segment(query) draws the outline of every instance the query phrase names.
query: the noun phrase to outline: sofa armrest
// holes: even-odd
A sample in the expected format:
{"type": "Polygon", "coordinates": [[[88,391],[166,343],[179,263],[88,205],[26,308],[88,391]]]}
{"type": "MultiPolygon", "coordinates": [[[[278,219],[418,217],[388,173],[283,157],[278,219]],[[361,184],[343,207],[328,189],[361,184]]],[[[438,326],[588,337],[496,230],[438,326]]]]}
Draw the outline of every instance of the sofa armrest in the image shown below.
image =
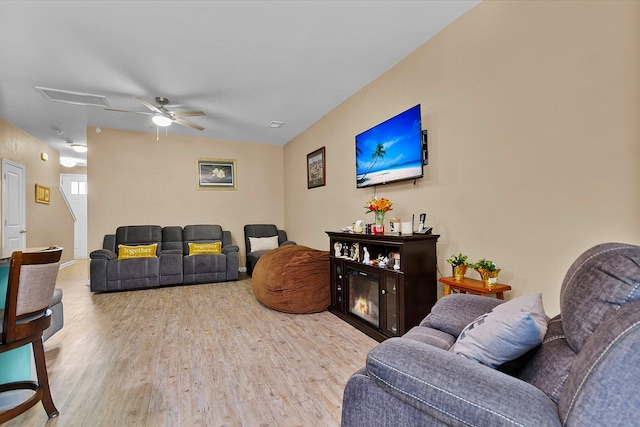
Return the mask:
{"type": "Polygon", "coordinates": [[[106,249],[115,252],[117,251],[116,242],[116,235],[114,234],[106,234],[103,239],[103,244],[102,249],[106,249]]]}
{"type": "Polygon", "coordinates": [[[222,233],[222,243],[223,247],[226,246],[231,245],[232,243],[232,241],[231,232],[227,230],[223,230],[222,233]]]}
{"type": "Polygon", "coordinates": [[[238,254],[239,250],[238,246],[233,245],[229,245],[222,248],[222,253],[226,255],[226,276],[227,274],[226,281],[237,280],[239,276],[239,258],[238,254]]]}
{"type": "Polygon", "coordinates": [[[239,250],[239,247],[235,245],[227,245],[222,248],[222,252],[223,254],[227,254],[240,251],[239,250]]]}
{"type": "Polygon", "coordinates": [[[451,294],[442,298],[433,306],[429,315],[421,323],[421,325],[431,327],[447,333],[457,338],[464,328],[479,316],[488,312],[505,301],[493,298],[489,298],[476,295],[464,294],[451,294]]]}
{"type": "Polygon", "coordinates": [[[280,246],[284,243],[282,242],[288,241],[288,239],[286,231],[281,229],[276,229],[276,233],[278,237],[279,246],[280,246]]]}
{"type": "Polygon", "coordinates": [[[528,383],[444,350],[415,341],[401,338],[391,338],[376,346],[367,357],[366,372],[376,383],[388,393],[434,418],[447,424],[460,425],[529,425],[560,426],[556,405],[541,391],[528,383]]]}
{"type": "Polygon", "coordinates": [[[621,305],[614,314],[598,326],[579,353],[563,386],[558,405],[563,424],[569,426],[598,425],[637,425],[640,403],[637,380],[640,376],[640,353],[637,348],[640,341],[640,299],[621,305]]]}
{"type": "Polygon", "coordinates": [[[110,250],[106,249],[98,249],[100,250],[95,250],[90,253],[90,258],[93,259],[99,259],[108,260],[117,259],[117,254],[114,252],[110,250]]]}
{"type": "Polygon", "coordinates": [[[296,245],[296,242],[287,240],[287,241],[282,242],[279,246],[292,245],[296,245]]]}

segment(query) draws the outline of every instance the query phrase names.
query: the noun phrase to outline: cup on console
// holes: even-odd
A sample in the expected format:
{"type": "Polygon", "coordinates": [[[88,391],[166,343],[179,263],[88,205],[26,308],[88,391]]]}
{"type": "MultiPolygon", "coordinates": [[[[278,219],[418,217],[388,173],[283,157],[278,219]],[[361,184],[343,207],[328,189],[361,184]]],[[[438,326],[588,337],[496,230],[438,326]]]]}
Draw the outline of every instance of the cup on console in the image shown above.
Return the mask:
{"type": "Polygon", "coordinates": [[[412,223],[407,221],[408,222],[402,222],[401,225],[401,231],[402,235],[411,235],[413,234],[412,223]]]}

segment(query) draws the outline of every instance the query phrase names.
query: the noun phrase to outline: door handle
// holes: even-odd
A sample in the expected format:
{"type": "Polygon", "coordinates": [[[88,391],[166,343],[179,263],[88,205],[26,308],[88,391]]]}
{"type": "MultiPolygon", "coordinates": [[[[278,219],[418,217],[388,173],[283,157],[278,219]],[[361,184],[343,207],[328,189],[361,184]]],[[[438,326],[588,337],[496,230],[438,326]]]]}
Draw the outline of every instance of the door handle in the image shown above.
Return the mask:
{"type": "Polygon", "coordinates": [[[25,229],[21,230],[20,229],[19,233],[23,234],[27,232],[27,230],[25,229]]]}

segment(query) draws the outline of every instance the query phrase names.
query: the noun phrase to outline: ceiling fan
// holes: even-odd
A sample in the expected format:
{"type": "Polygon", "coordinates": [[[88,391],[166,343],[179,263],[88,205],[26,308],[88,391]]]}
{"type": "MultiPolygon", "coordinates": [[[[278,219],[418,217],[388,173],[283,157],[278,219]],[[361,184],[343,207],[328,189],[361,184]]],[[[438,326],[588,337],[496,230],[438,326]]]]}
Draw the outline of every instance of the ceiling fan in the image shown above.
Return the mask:
{"type": "Polygon", "coordinates": [[[152,112],[144,112],[106,108],[105,110],[110,111],[132,113],[152,116],[152,120],[157,126],[166,127],[173,123],[193,128],[200,131],[204,130],[204,128],[183,118],[183,117],[196,116],[202,116],[206,114],[201,111],[176,111],[170,110],[169,99],[162,97],[156,97],[155,101],[159,106],[155,106],[144,100],[134,96],[134,98],[148,108],[152,112]]]}

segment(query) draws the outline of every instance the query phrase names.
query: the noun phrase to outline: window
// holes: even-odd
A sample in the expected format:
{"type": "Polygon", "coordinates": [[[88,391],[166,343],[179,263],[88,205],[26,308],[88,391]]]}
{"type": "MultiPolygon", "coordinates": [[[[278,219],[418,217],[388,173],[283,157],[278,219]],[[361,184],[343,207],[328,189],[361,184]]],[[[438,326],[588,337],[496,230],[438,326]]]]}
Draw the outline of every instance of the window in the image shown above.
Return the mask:
{"type": "Polygon", "coordinates": [[[72,181],[71,184],[71,193],[74,195],[86,195],[87,193],[87,183],[83,181],[72,181]]]}

